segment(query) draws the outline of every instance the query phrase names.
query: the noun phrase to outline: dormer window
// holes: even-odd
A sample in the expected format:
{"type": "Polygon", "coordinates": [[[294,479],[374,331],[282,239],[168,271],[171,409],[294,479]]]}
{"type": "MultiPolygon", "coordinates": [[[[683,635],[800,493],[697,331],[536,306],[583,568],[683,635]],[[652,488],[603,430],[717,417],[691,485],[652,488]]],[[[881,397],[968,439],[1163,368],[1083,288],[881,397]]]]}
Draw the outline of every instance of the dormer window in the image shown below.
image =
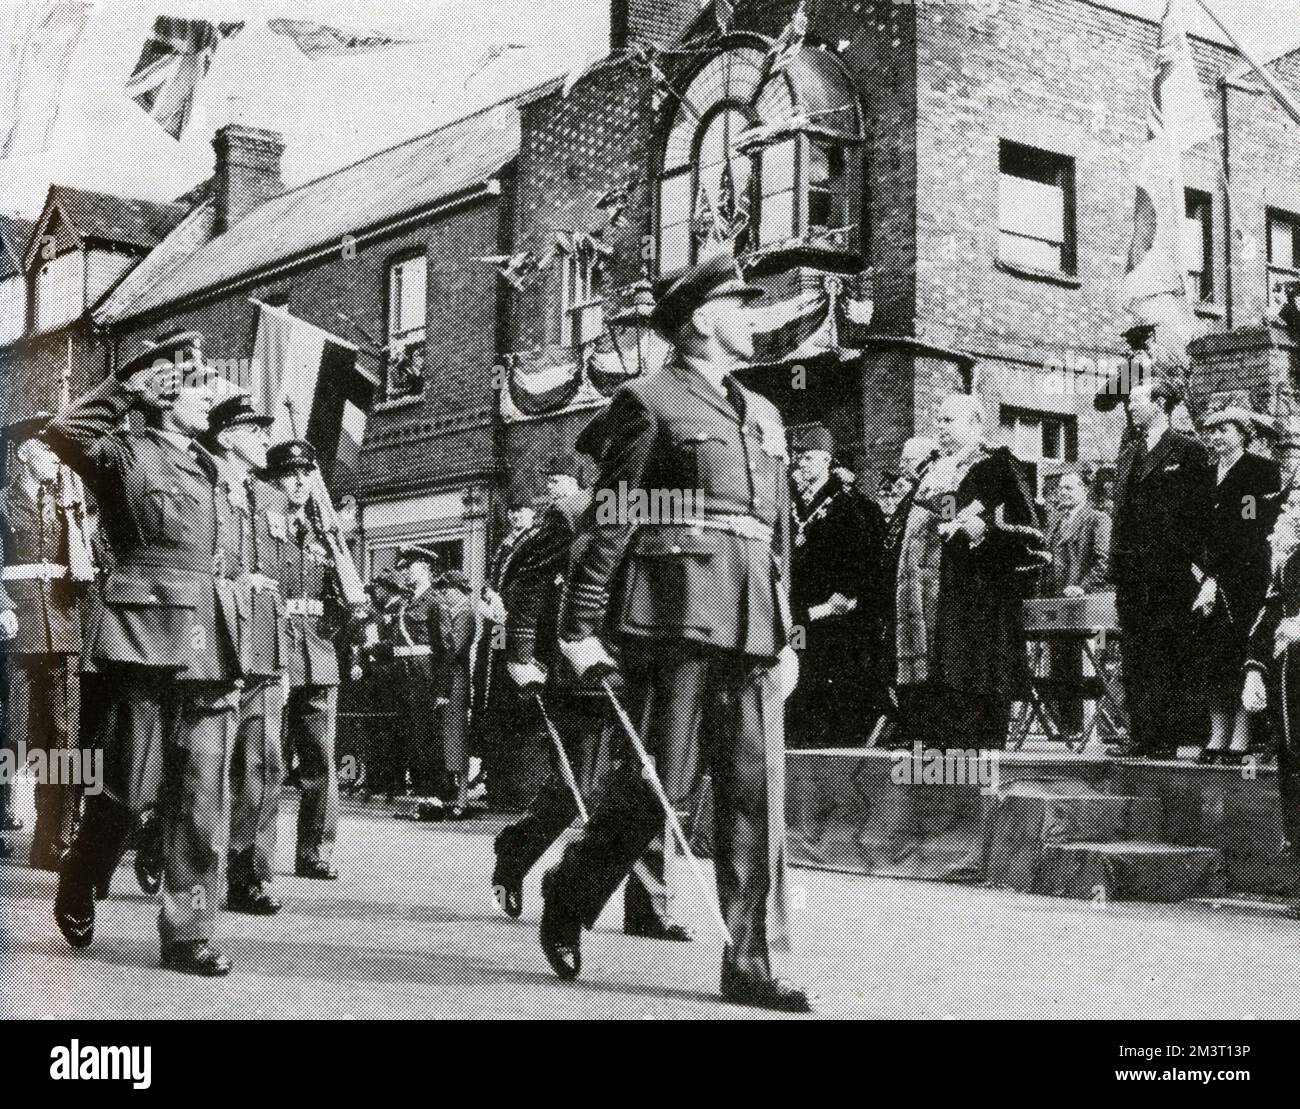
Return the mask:
{"type": "Polygon", "coordinates": [[[713,57],[686,85],[682,102],[677,104],[666,136],[658,190],[658,259],[661,272],[692,263],[722,240],[738,254],[797,240],[856,252],[865,240],[861,226],[861,112],[850,81],[839,60],[830,52],[804,46],[779,70],[773,73],[765,50],[742,44],[713,57]]]}

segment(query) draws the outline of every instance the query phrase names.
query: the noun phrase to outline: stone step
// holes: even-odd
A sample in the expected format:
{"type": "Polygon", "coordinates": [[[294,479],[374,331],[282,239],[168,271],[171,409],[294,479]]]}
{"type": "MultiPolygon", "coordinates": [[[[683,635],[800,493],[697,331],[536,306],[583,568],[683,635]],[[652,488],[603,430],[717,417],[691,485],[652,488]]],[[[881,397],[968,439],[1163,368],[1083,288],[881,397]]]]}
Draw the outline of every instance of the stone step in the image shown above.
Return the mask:
{"type": "Polygon", "coordinates": [[[1104,793],[1078,781],[1015,781],[997,792],[989,818],[986,882],[994,887],[1030,892],[1037,890],[1047,845],[1060,843],[1153,840],[1158,838],[1162,811],[1158,799],[1104,793]]]}
{"type": "Polygon", "coordinates": [[[1034,892],[1054,896],[1108,901],[1117,900],[1176,902],[1195,896],[1212,896],[1226,892],[1226,874],[1223,853],[1217,848],[1174,845],[1165,843],[1131,840],[1114,842],[1047,843],[1034,892]]]}

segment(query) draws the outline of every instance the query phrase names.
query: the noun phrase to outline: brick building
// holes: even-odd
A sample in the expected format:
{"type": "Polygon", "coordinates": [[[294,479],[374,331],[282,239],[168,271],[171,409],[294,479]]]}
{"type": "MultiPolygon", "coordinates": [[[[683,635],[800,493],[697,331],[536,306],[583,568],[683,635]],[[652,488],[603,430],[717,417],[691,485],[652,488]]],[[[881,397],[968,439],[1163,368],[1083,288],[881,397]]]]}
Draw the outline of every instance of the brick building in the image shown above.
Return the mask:
{"type": "MultiPolygon", "coordinates": [[[[702,195],[716,217],[748,210],[737,245],[748,274],[768,286],[761,362],[748,373],[794,423],[824,418],[868,485],[893,462],[906,436],[927,430],[934,400],[949,388],[972,387],[985,396],[994,431],[1047,473],[1058,462],[1114,460],[1122,416],[1093,413],[1091,365],[1124,354],[1121,285],[1161,7],[1158,0],[990,0],[986,3],[815,0],[804,45],[772,73],[767,49],[792,16],[795,0],[741,0],[729,36],[692,0],[613,0],[611,54],[578,79],[553,82],[286,192],[280,177],[281,140],[272,132],[232,125],[216,136],[214,176],[171,207],[167,233],[95,306],[89,338],[105,367],[164,330],[202,330],[211,358],[250,358],[261,301],[354,344],[376,390],[358,455],[342,468],[339,488],[357,496],[367,570],[385,565],[399,541],[437,542],[479,582],[507,496],[537,493],[548,462],[571,453],[577,431],[622,379],[661,353],[626,319],[645,277],[697,257],[702,195]],[[503,280],[483,257],[521,255],[546,263],[515,282],[503,280]],[[674,91],[666,94],[651,64],[661,67],[674,91]]],[[[1199,315],[1212,335],[1200,345],[1222,384],[1246,361],[1267,366],[1247,381],[1264,405],[1295,357],[1265,321],[1285,280],[1300,275],[1300,151],[1296,131],[1221,40],[1192,38],[1206,99],[1222,123],[1222,142],[1189,158],[1186,233],[1198,256],[1199,315]],[[1243,346],[1213,335],[1245,328],[1243,346]]],[[[1281,80],[1300,87],[1300,56],[1275,63],[1281,80]]]]}
{"type": "Polygon", "coordinates": [[[281,138],[268,130],[231,125],[216,134],[214,176],[195,192],[186,218],[98,309],[95,316],[117,359],[130,359],[160,332],[192,329],[203,333],[205,356],[235,367],[252,358],[261,305],[269,305],[357,347],[357,365],[374,384],[373,395],[351,407],[345,424],[360,451],[339,461],[334,492],[358,497],[361,548],[369,571],[387,567],[399,542],[433,543],[478,581],[487,556],[489,515],[500,466],[493,417],[492,369],[499,344],[499,294],[496,270],[476,259],[499,253],[508,222],[513,165],[518,145],[518,110],[499,104],[286,192],[280,179],[281,138]]]}
{"type": "Polygon", "coordinates": [[[35,222],[7,217],[0,224],[0,412],[5,419],[58,404],[64,371],[71,367],[71,389],[76,395],[103,375],[108,349],[93,325],[91,312],[171,231],[187,212],[184,203],[158,203],[55,185],[50,190],[35,222]]]}
{"type": "MultiPolygon", "coordinates": [[[[925,430],[937,395],[968,385],[984,396],[995,434],[1049,474],[1059,462],[1112,462],[1123,416],[1097,416],[1090,403],[1098,359],[1122,359],[1127,318],[1120,292],[1131,232],[1132,172],[1139,159],[1162,5],[1134,0],[1003,0],[986,4],[824,0],[808,6],[808,38],[782,74],[765,74],[767,46],[792,17],[794,2],[740,1],[731,36],[718,40],[712,15],[691,5],[615,0],[612,56],[566,93],[557,83],[524,100],[514,237],[517,247],[542,252],[548,234],[593,221],[592,200],[633,165],[642,175],[599,294],[616,306],[639,274],[643,235],[665,269],[697,256],[693,227],[702,186],[716,203],[729,187],[747,196],[750,221],[738,244],[742,264],[778,301],[859,280],[874,302],[870,327],[842,331],[751,371],[752,383],[777,401],[790,423],[825,418],[868,483],[895,460],[904,437],[925,430]],[[676,94],[656,98],[646,64],[622,48],[647,42],[669,49],[659,60],[676,94]],[[746,128],[775,127],[779,141],[746,146],[746,128]],[[720,181],[727,138],[733,147],[730,187],[720,181]]],[[[1197,315],[1211,334],[1244,325],[1267,330],[1282,284],[1300,268],[1300,148],[1292,125],[1228,45],[1214,37],[1192,37],[1204,92],[1223,134],[1188,158],[1186,236],[1199,260],[1197,315]]],[[[575,281],[559,266],[516,302],[508,336],[519,387],[562,362],[575,281]]],[[[564,410],[547,418],[503,402],[508,474],[525,484],[601,400],[594,373],[564,410]]],[[[1280,80],[1300,88],[1300,55],[1275,62],[1280,80]]],[[[1255,375],[1256,402],[1269,407],[1271,381],[1255,375]]]]}

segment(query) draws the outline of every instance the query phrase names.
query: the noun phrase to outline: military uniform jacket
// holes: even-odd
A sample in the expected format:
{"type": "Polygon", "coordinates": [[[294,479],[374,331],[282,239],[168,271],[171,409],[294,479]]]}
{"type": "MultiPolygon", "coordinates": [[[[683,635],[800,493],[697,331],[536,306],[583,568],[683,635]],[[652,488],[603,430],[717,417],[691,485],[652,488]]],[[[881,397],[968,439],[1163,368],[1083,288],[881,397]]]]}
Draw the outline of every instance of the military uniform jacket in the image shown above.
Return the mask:
{"type": "Polygon", "coordinates": [[[248,676],[267,677],[276,676],[288,668],[289,654],[286,610],[278,579],[282,569],[278,543],[271,531],[271,518],[283,519],[280,492],[251,475],[244,475],[226,466],[227,488],[236,516],[241,563],[246,572],[240,583],[239,597],[245,620],[245,669],[248,676]]]}
{"type": "Polygon", "coordinates": [[[33,498],[16,480],[0,496],[0,553],[5,567],[34,566],[42,563],[65,568],[62,578],[40,577],[4,582],[14,605],[18,621],[18,635],[13,641],[0,641],[0,652],[75,655],[82,650],[82,618],[79,603],[80,588],[67,577],[68,553],[66,525],[62,511],[55,506],[56,491],[49,487],[33,498]]]}
{"type": "Polygon", "coordinates": [[[552,670],[559,656],[556,647],[557,622],[565,572],[580,518],[592,502],[590,492],[581,492],[552,506],[518,544],[513,559],[514,570],[503,598],[507,612],[505,653],[508,662],[524,664],[535,661],[548,671],[552,670]]]}
{"type": "Polygon", "coordinates": [[[788,641],[790,621],[785,582],[789,510],[785,429],[774,405],[729,378],[725,395],[697,372],[673,360],[644,378],[620,387],[605,415],[602,471],[577,544],[560,620],[560,636],[569,640],[607,632],[632,640],[688,642],[764,660],[773,660],[788,641]],[[643,522],[633,514],[612,511],[610,506],[637,489],[645,492],[700,491],[700,523],[658,520],[643,522]]]}
{"type": "Polygon", "coordinates": [[[1198,441],[1171,429],[1167,430],[1149,453],[1140,437],[1131,439],[1121,451],[1117,466],[1111,546],[1111,568],[1121,620],[1137,619],[1152,626],[1187,626],[1199,587],[1191,566],[1205,569],[1214,491],[1214,474],[1205,449],[1198,441]]]}
{"type": "Polygon", "coordinates": [[[152,429],[138,435],[118,428],[136,399],[111,377],[60,414],[41,435],[65,463],[79,473],[100,504],[103,529],[117,562],[104,581],[93,623],[87,629],[87,654],[93,662],[127,663],[176,670],[182,680],[229,682],[241,676],[241,623],[236,579],[241,575],[236,517],[214,459],[194,443],[184,445],[152,429]]]}
{"type": "Polygon", "coordinates": [[[336,602],[333,567],[327,547],[309,513],[288,515],[278,507],[265,510],[269,538],[276,552],[277,575],[286,611],[289,686],[337,686],[340,682],[338,655],[333,641],[327,631],[326,616],[335,616],[336,602]]]}

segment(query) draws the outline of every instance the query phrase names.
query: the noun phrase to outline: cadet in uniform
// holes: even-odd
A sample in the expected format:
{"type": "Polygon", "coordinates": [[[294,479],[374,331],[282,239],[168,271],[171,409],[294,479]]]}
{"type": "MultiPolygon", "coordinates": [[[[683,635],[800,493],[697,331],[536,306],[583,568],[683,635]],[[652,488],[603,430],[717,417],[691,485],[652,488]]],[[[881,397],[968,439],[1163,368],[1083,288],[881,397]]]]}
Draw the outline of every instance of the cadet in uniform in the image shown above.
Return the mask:
{"type": "Polygon", "coordinates": [[[275,844],[282,774],[281,721],[285,701],[282,681],[288,662],[284,604],[276,575],[281,571],[269,522],[279,510],[281,495],[254,476],[266,465],[271,418],[255,412],[248,394],[239,393],[216,404],[209,416],[209,432],[200,440],[222,467],[237,522],[241,564],[244,569],[240,597],[244,626],[244,686],[240,693],[239,718],[231,766],[230,829],[226,908],[235,911],[265,916],[277,912],[282,905],[267,888],[274,878],[275,844]]]}
{"type": "Polygon", "coordinates": [[[397,552],[396,567],[406,572],[409,592],[398,609],[393,653],[395,661],[398,720],[406,728],[404,767],[409,768],[414,792],[421,797],[435,797],[438,793],[440,764],[439,699],[443,699],[435,663],[435,644],[440,645],[439,625],[441,598],[434,582],[434,571],[440,560],[436,552],[420,546],[404,546],[397,552]]]}
{"type": "MultiPolygon", "coordinates": [[[[776,408],[730,376],[753,357],[753,328],[743,304],[761,291],[745,283],[734,260],[721,256],[661,280],[650,323],[677,349],[667,365],[618,389],[605,418],[605,442],[592,511],[584,518],[559,619],[560,651],[580,676],[615,665],[598,637],[612,632],[622,647],[629,707],[673,805],[684,810],[698,783],[702,762],[711,766],[715,802],[715,854],[719,898],[732,941],[722,957],[721,991],[728,1000],[790,1011],[808,1011],[807,994],[775,978],[771,955],[788,947],[785,914],[783,672],[788,668],[790,620],[784,582],[789,508],[785,430],[776,408]],[[642,490],[651,503],[675,491],[701,490],[700,513],[689,520],[639,522],[633,514],[607,511],[622,489],[630,507],[632,491],[642,490]]],[[[580,972],[580,928],[593,926],[604,905],[663,825],[663,814],[639,767],[627,763],[580,836],[544,880],[540,940],[547,959],[562,978],[580,972]]]]}
{"type": "Polygon", "coordinates": [[[367,681],[372,694],[370,700],[376,715],[372,730],[373,744],[368,759],[373,776],[368,772],[374,792],[383,792],[389,804],[404,785],[404,759],[406,724],[400,713],[393,711],[392,697],[397,678],[394,651],[401,605],[409,590],[407,584],[394,571],[377,574],[368,587],[373,611],[374,641],[367,644],[364,653],[367,681]]]}
{"type": "MultiPolygon", "coordinates": [[[[596,682],[578,682],[557,651],[556,623],[567,563],[579,522],[591,503],[591,492],[581,491],[555,501],[519,546],[507,609],[505,657],[508,680],[526,694],[540,694],[560,734],[586,806],[590,807],[599,782],[609,769],[610,730],[605,696],[596,682]]],[[[523,879],[578,815],[577,804],[563,776],[556,751],[552,750],[552,771],[521,820],[501,831],[495,842],[496,863],[492,878],[495,898],[503,911],[514,918],[521,914],[523,879]]],[[[626,934],[689,942],[692,933],[670,919],[669,891],[664,881],[664,851],[661,841],[646,850],[644,873],[659,884],[652,894],[640,880],[629,880],[625,887],[624,926],[626,934]]]]}
{"type": "MultiPolygon", "coordinates": [[[[17,609],[17,637],[0,644],[6,666],[7,718],[16,736],[25,736],[29,749],[47,752],[47,777],[71,768],[57,759],[57,752],[76,752],[79,744],[79,658],[83,643],[79,595],[84,587],[72,579],[70,544],[85,543],[84,532],[69,533],[82,527],[59,503],[59,460],[47,446],[32,437],[52,418],[46,413],[9,425],[3,436],[16,446],[17,471],[0,498],[0,547],[3,551],[3,581],[17,609]]],[[[55,870],[70,847],[79,815],[80,789],[77,782],[39,781],[35,788],[36,819],[28,862],[35,868],[55,870]]]]}
{"type": "Polygon", "coordinates": [[[471,689],[471,656],[477,628],[476,609],[469,581],[462,571],[453,569],[442,572],[436,581],[437,678],[439,689],[439,725],[444,785],[450,804],[447,815],[457,820],[471,814],[468,804],[469,770],[468,730],[471,689]]]}
{"type": "Polygon", "coordinates": [[[165,860],[160,927],[163,966],[208,976],[228,974],[231,963],[211,946],[226,848],[226,777],[237,717],[241,651],[237,580],[241,575],[236,518],[215,460],[194,439],[206,430],[212,398],[194,336],[184,336],[133,361],[56,417],[42,436],[61,458],[81,475],[101,506],[102,525],[117,561],[103,585],[99,612],[86,651],[104,678],[107,702],[101,732],[106,764],[105,790],[87,800],[82,824],[61,869],[55,908],[56,921],[69,943],[82,948],[93,940],[95,887],[104,884],[139,811],[160,802],[165,860]],[[143,407],[148,427],[142,434],[119,430],[129,411],[143,407]]]}
{"type": "Polygon", "coordinates": [[[302,797],[298,815],[295,872],[298,876],[326,880],[338,879],[331,860],[337,835],[339,799],[335,747],[340,676],[338,654],[324,627],[328,608],[338,607],[333,565],[318,517],[310,503],[316,468],[315,450],[309,442],[295,439],[276,444],[268,450],[264,479],[277,485],[288,500],[287,515],[270,510],[267,526],[273,545],[278,548],[278,575],[287,614],[289,690],[284,724],[286,752],[297,755],[302,797]]]}

